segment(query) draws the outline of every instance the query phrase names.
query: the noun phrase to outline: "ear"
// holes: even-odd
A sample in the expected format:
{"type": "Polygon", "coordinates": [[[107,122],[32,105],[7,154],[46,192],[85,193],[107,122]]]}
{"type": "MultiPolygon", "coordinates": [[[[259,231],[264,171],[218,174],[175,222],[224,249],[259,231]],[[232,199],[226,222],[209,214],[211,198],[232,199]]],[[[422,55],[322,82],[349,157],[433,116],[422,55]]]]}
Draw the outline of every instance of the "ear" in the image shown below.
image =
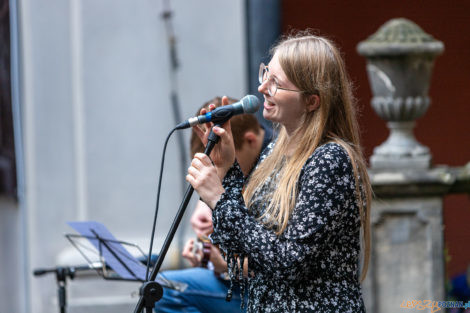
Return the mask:
{"type": "Polygon", "coordinates": [[[243,135],[244,143],[248,143],[251,147],[255,142],[256,144],[257,136],[254,132],[250,131],[248,131],[243,135]]]}
{"type": "Polygon", "coordinates": [[[318,95],[309,95],[307,99],[307,106],[306,108],[308,113],[309,113],[317,109],[320,105],[320,99],[318,95]]]}

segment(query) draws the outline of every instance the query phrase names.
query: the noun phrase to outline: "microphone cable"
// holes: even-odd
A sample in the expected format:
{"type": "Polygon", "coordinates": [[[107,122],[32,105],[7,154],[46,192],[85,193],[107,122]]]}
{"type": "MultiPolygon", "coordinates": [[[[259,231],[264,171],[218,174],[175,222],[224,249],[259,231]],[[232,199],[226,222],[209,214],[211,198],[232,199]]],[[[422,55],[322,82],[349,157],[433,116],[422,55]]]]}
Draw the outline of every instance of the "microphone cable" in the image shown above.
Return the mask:
{"type": "Polygon", "coordinates": [[[165,157],[167,145],[169,140],[171,136],[177,128],[175,126],[169,133],[166,138],[163,149],[162,154],[160,169],[159,180],[158,178],[157,194],[154,218],[152,230],[149,251],[147,260],[146,269],[145,281],[147,282],[149,279],[149,273],[151,261],[152,252],[155,233],[158,213],[161,187],[162,177],[164,166],[165,157]]]}

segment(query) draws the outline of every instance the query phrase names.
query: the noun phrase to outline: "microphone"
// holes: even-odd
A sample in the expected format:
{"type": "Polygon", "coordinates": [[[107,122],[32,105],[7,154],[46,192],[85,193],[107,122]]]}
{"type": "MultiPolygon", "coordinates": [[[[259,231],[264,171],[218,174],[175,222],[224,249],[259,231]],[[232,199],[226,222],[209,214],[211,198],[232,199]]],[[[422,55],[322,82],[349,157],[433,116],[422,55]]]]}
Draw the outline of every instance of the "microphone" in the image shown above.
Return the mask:
{"type": "Polygon", "coordinates": [[[240,114],[249,113],[255,113],[258,109],[260,105],[259,99],[255,96],[251,95],[247,95],[237,102],[230,105],[222,106],[217,108],[212,111],[205,114],[190,118],[176,126],[176,129],[185,129],[196,125],[205,123],[210,122],[217,124],[222,124],[229,120],[232,116],[240,114]]]}

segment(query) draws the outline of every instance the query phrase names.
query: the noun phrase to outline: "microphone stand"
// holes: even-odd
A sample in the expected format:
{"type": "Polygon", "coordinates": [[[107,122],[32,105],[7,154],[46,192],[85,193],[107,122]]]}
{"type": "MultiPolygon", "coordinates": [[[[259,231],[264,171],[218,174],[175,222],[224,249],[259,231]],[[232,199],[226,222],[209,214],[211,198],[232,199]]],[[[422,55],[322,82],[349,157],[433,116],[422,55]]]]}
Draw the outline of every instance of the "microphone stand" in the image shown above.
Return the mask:
{"type": "MultiPolygon", "coordinates": [[[[144,282],[140,290],[140,298],[135,308],[134,313],[141,313],[145,306],[146,313],[152,313],[155,303],[161,299],[163,295],[163,287],[158,283],[155,280],[168,250],[189,202],[194,191],[193,187],[189,185],[186,191],[182,202],[168,234],[165,240],[162,248],[148,280],[144,282]]],[[[204,153],[209,156],[213,148],[219,141],[220,137],[211,131],[208,137],[208,142],[206,147],[204,153]]]]}
{"type": "MultiPolygon", "coordinates": [[[[178,83],[177,74],[179,66],[180,66],[177,54],[176,36],[172,21],[173,12],[170,7],[170,0],[163,0],[163,11],[161,16],[164,21],[169,48],[170,63],[171,65],[170,71],[171,101],[175,124],[182,120],[178,92],[178,83]]],[[[185,171],[185,166],[187,163],[187,157],[183,133],[177,133],[177,140],[180,151],[180,167],[182,175],[185,171]]],[[[181,183],[181,192],[184,192],[185,188],[185,184],[183,180],[181,183]]],[[[183,244],[182,239],[178,243],[181,247],[183,244]]],[[[184,237],[184,229],[181,233],[181,238],[184,237]]]]}
{"type": "Polygon", "coordinates": [[[74,279],[76,271],[81,270],[86,270],[90,268],[89,266],[80,266],[76,267],[62,266],[57,267],[44,269],[44,268],[37,269],[33,271],[34,276],[39,276],[50,273],[55,273],[57,282],[58,301],[59,309],[60,313],[66,313],[66,282],[67,278],[74,279]]]}

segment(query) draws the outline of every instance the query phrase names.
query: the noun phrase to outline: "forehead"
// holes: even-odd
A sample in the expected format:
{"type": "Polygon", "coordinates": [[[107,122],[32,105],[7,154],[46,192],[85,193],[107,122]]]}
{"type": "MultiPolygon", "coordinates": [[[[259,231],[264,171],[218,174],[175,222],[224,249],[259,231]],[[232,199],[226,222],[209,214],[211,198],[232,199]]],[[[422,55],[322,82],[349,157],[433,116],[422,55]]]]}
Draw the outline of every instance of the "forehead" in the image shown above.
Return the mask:
{"type": "Polygon", "coordinates": [[[279,62],[279,59],[277,54],[274,54],[274,55],[268,65],[269,70],[269,74],[272,76],[274,76],[279,80],[285,82],[289,82],[289,81],[279,62]]]}
{"type": "Polygon", "coordinates": [[[278,57],[276,53],[272,58],[268,64],[269,69],[270,73],[278,72],[282,72],[283,74],[283,71],[280,65],[278,57]]]}

